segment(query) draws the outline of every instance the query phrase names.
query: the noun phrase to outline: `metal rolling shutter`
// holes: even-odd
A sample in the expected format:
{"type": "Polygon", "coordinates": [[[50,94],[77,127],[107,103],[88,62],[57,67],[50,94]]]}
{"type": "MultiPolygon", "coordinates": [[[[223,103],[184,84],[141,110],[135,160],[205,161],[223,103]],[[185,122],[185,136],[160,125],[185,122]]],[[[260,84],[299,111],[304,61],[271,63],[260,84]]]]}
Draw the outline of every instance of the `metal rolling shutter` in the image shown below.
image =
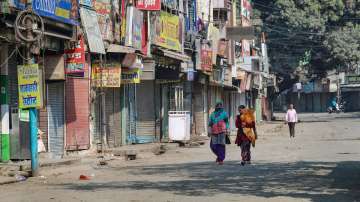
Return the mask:
{"type": "Polygon", "coordinates": [[[126,136],[127,142],[128,143],[136,143],[136,92],[135,94],[136,90],[135,84],[127,84],[123,87],[125,87],[125,95],[129,96],[128,97],[125,104],[126,104],[127,113],[126,120],[126,132],[127,138],[126,136]]]}
{"type": "Polygon", "coordinates": [[[152,136],[153,138],[150,137],[143,141],[150,141],[155,138],[155,133],[156,135],[155,128],[155,124],[156,118],[155,111],[154,82],[152,81],[144,81],[142,82],[136,86],[136,97],[138,98],[136,101],[137,118],[136,123],[136,135],[138,139],[143,139],[140,137],[145,136],[152,136]]]}
{"type": "Polygon", "coordinates": [[[49,145],[49,152],[56,157],[62,157],[64,153],[64,96],[64,82],[55,82],[53,83],[49,83],[48,86],[48,123],[49,145]]]}
{"type": "Polygon", "coordinates": [[[73,78],[67,78],[66,81],[66,150],[79,150],[88,149],[90,145],[90,134],[89,111],[89,82],[87,79],[73,78]]]}
{"type": "Polygon", "coordinates": [[[118,88],[109,88],[105,90],[106,110],[105,108],[106,112],[107,132],[106,130],[108,145],[111,147],[116,147],[120,145],[121,145],[121,108],[120,93],[120,89],[118,88]]]}

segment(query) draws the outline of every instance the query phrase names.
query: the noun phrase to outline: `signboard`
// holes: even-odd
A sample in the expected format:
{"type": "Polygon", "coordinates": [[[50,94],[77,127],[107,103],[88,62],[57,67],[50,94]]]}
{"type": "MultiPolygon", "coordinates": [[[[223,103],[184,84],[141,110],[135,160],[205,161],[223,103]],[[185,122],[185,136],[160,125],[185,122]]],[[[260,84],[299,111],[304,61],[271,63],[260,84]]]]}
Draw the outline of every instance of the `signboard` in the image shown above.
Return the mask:
{"type": "MultiPolygon", "coordinates": [[[[32,7],[33,11],[37,13],[38,15],[56,20],[65,23],[69,24],[76,25],[79,23],[77,22],[78,16],[78,4],[77,0],[32,0],[32,7]]],[[[12,0],[10,4],[13,7],[23,10],[26,8],[26,1],[24,0],[12,0]]]]}
{"type": "Polygon", "coordinates": [[[82,21],[83,27],[84,27],[87,38],[89,45],[90,52],[95,53],[105,54],[105,50],[103,41],[99,26],[97,19],[97,14],[95,11],[84,8],[80,8],[80,13],[82,21]]]}
{"type": "Polygon", "coordinates": [[[353,75],[345,77],[347,78],[348,85],[349,84],[359,84],[360,82],[360,75],[353,75]]]}
{"type": "Polygon", "coordinates": [[[70,45],[72,47],[67,47],[64,51],[66,56],[65,65],[65,73],[68,74],[73,74],[80,75],[84,76],[85,68],[85,54],[84,41],[83,37],[80,37],[79,40],[74,43],[70,45]]]}
{"type": "Polygon", "coordinates": [[[230,40],[230,39],[233,40],[237,41],[246,40],[251,40],[255,39],[255,34],[254,27],[250,26],[248,27],[226,27],[226,38],[230,40]]]}
{"type": "Polygon", "coordinates": [[[41,89],[40,74],[38,64],[32,64],[28,65],[24,65],[18,66],[18,80],[19,102],[19,108],[21,109],[36,108],[40,108],[42,103],[41,100],[41,89]]]}
{"type": "Polygon", "coordinates": [[[99,87],[120,87],[121,85],[121,68],[120,64],[107,64],[105,68],[101,68],[99,64],[94,64],[92,67],[92,81],[94,86],[99,87]]]}
{"type": "Polygon", "coordinates": [[[27,109],[19,109],[19,120],[25,122],[29,122],[30,118],[29,117],[29,110],[27,109]]]}
{"type": "Polygon", "coordinates": [[[122,69],[121,76],[121,83],[124,84],[139,84],[140,82],[140,74],[141,70],[139,69],[122,69]]]}
{"type": "Polygon", "coordinates": [[[212,71],[212,66],[213,62],[212,58],[213,56],[212,49],[206,44],[202,44],[201,53],[201,69],[205,71],[212,71]]]}
{"type": "Polygon", "coordinates": [[[161,0],[138,0],[136,6],[137,9],[142,10],[159,11],[161,10],[161,0]]]}
{"type": "Polygon", "coordinates": [[[171,50],[180,51],[182,50],[183,30],[182,23],[179,17],[175,15],[170,14],[166,12],[161,11],[153,14],[150,21],[154,23],[154,25],[152,28],[152,40],[154,44],[171,50]]]}
{"type": "Polygon", "coordinates": [[[218,44],[220,37],[220,32],[218,28],[217,28],[211,23],[208,28],[208,34],[207,38],[212,44],[212,55],[213,53],[212,60],[213,64],[216,64],[216,60],[218,49],[218,44]]]}
{"type": "Polygon", "coordinates": [[[110,16],[111,16],[112,7],[111,6],[111,1],[109,0],[94,0],[93,2],[93,6],[97,14],[97,18],[100,30],[103,40],[107,41],[111,43],[113,40],[114,39],[113,34],[113,21],[110,16]]]}
{"type": "Polygon", "coordinates": [[[251,17],[252,11],[252,7],[250,1],[251,0],[241,0],[241,11],[242,17],[243,15],[246,19],[250,19],[251,17]]]}
{"type": "Polygon", "coordinates": [[[142,50],[142,37],[143,17],[143,13],[137,9],[131,6],[127,8],[128,13],[127,11],[128,16],[126,24],[126,30],[125,45],[127,46],[131,46],[138,50],[142,50]]]}
{"type": "Polygon", "coordinates": [[[92,8],[93,7],[92,0],[79,0],[79,4],[85,6],[92,8]]]}
{"type": "Polygon", "coordinates": [[[228,42],[229,41],[224,40],[220,40],[218,44],[218,50],[217,54],[222,57],[227,58],[228,42]]]}

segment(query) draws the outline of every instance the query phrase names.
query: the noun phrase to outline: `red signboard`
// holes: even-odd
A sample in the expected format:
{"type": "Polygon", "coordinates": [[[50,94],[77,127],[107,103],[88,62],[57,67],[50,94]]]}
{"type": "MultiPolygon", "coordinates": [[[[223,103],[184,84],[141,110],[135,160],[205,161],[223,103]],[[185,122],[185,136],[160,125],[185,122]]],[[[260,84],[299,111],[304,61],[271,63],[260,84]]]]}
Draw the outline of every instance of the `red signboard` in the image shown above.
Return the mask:
{"type": "Polygon", "coordinates": [[[201,52],[201,69],[205,71],[212,71],[212,55],[213,57],[212,49],[205,45],[202,45],[201,52]]]}
{"type": "Polygon", "coordinates": [[[74,74],[84,73],[85,69],[85,56],[84,41],[83,37],[80,37],[78,41],[76,43],[72,44],[64,51],[66,55],[66,61],[65,59],[66,64],[65,73],[68,74],[74,74]]]}
{"type": "Polygon", "coordinates": [[[157,11],[161,10],[161,0],[138,0],[136,6],[137,9],[142,10],[146,10],[157,11]]]}

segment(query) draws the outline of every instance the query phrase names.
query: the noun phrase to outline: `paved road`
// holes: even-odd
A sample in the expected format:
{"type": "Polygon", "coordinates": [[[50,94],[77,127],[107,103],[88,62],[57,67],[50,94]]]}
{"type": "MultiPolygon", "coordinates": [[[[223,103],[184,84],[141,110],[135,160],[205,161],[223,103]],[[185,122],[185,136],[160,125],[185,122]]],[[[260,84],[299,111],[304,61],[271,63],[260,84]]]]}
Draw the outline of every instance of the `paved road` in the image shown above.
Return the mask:
{"type": "Polygon", "coordinates": [[[79,201],[120,201],[139,202],[143,201],[168,202],[194,201],[198,202],[223,201],[247,201],[251,202],[266,201],[302,201],[325,202],[337,201],[342,202],[351,202],[360,201],[360,119],[357,115],[337,117],[322,114],[320,119],[316,119],[317,115],[304,115],[303,122],[297,126],[297,134],[295,139],[290,139],[285,125],[279,122],[270,123],[260,126],[260,138],[253,152],[253,165],[242,167],[239,163],[240,158],[239,149],[234,145],[227,147],[227,162],[222,166],[215,165],[215,157],[209,152],[208,145],[198,148],[187,148],[172,150],[161,156],[143,155],[137,161],[129,161],[115,160],[110,162],[108,166],[98,167],[95,163],[91,165],[80,165],[68,167],[62,167],[42,171],[46,178],[33,178],[21,183],[1,186],[0,191],[1,201],[62,201],[66,202],[79,201]],[[90,181],[78,181],[80,173],[92,176],[90,181]]]}

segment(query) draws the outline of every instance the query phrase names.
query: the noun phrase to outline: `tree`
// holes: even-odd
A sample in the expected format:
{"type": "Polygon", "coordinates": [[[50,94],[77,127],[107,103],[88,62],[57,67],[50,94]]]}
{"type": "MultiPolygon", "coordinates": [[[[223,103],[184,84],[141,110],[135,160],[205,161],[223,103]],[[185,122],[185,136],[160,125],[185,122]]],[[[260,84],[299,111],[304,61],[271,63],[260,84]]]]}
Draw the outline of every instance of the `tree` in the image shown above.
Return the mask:
{"type": "Polygon", "coordinates": [[[339,66],[353,67],[359,65],[360,49],[360,30],[359,26],[360,20],[360,0],[254,0],[254,18],[260,18],[262,22],[261,30],[267,33],[270,61],[274,71],[287,75],[292,73],[310,75],[316,74],[320,76],[325,75],[326,70],[336,68],[339,66]]]}

